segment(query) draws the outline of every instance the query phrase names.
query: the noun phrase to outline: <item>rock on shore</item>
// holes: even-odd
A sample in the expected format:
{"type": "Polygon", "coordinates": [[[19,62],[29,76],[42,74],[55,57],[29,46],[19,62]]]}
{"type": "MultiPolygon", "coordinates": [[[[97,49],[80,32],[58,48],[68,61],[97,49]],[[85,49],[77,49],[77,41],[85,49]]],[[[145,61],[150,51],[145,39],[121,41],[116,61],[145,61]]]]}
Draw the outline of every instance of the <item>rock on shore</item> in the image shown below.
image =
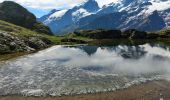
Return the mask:
{"type": "Polygon", "coordinates": [[[51,45],[52,44],[51,41],[50,41],[47,39],[43,37],[34,36],[33,38],[33,36],[29,37],[20,37],[9,32],[6,32],[0,31],[0,54],[12,53],[17,52],[27,52],[34,51],[36,50],[45,48],[51,45]]]}

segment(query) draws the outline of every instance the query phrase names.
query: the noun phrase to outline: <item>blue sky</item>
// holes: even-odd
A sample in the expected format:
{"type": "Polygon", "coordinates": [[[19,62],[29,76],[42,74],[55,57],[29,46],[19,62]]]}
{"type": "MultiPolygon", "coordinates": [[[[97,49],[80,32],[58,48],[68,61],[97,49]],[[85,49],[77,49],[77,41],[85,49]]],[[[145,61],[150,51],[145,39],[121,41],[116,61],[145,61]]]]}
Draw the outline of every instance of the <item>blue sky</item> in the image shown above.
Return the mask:
{"type": "Polygon", "coordinates": [[[32,8],[27,8],[30,12],[34,13],[37,17],[40,17],[48,13],[50,11],[48,10],[44,10],[32,8]]]}
{"type": "MultiPolygon", "coordinates": [[[[79,4],[88,0],[12,0],[10,1],[14,1],[20,4],[25,7],[30,11],[36,15],[37,17],[41,17],[42,15],[47,14],[50,10],[55,9],[67,9],[79,4]]],[[[96,0],[99,4],[100,8],[101,7],[105,4],[109,4],[108,3],[119,1],[117,0],[96,0]]],[[[6,1],[4,0],[0,0],[0,2],[6,1]]]]}

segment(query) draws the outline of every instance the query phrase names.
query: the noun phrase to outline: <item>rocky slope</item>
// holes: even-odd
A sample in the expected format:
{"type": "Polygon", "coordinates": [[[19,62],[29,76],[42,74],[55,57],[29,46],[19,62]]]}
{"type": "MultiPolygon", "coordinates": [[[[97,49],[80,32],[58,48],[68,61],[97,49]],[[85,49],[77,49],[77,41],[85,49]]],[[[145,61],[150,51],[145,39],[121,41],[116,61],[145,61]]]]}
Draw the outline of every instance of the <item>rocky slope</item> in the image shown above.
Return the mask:
{"type": "Polygon", "coordinates": [[[36,37],[22,38],[15,36],[7,32],[4,32],[0,31],[0,54],[12,53],[19,52],[29,52],[34,51],[48,47],[50,44],[51,46],[51,42],[45,38],[41,37],[36,37]]]}
{"type": "Polygon", "coordinates": [[[40,34],[36,32],[34,32],[28,29],[12,24],[2,21],[0,21],[0,55],[2,54],[6,54],[20,52],[30,52],[38,50],[49,47],[50,46],[53,44],[50,40],[50,39],[46,38],[48,37],[48,35],[42,34],[40,34]]]}
{"type": "Polygon", "coordinates": [[[3,20],[14,24],[17,25],[33,30],[37,32],[49,34],[52,34],[49,28],[41,23],[40,23],[36,21],[36,17],[26,9],[20,5],[14,2],[10,1],[5,1],[1,3],[0,4],[0,20],[3,20]]]}

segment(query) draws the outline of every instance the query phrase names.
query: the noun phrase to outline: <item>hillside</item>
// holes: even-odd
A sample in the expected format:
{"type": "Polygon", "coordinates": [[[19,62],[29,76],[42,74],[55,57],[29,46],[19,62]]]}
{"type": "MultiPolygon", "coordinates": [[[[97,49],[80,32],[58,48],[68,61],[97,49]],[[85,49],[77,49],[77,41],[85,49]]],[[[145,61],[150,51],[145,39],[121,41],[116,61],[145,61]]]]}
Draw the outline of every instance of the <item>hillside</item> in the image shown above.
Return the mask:
{"type": "MultiPolygon", "coordinates": [[[[169,28],[168,30],[161,31],[157,33],[150,33],[142,31],[135,30],[133,29],[125,31],[115,30],[105,30],[101,29],[95,30],[84,30],[76,31],[67,35],[61,36],[53,36],[49,34],[32,31],[32,29],[26,28],[16,25],[0,20],[0,54],[4,54],[20,52],[30,52],[38,50],[43,49],[52,45],[57,44],[72,44],[83,43],[87,43],[90,41],[92,41],[98,39],[113,39],[111,40],[118,39],[128,39],[126,40],[133,39],[149,39],[168,38],[168,40],[170,36],[170,32],[169,28]]],[[[42,28],[41,26],[37,27],[37,30],[39,30],[43,29],[44,26],[42,24],[42,28]]]]}
{"type": "Polygon", "coordinates": [[[0,20],[3,20],[7,22],[13,23],[13,24],[27,28],[40,33],[51,34],[52,34],[52,33],[49,28],[41,23],[36,21],[36,17],[26,9],[20,5],[12,1],[5,1],[1,3],[0,4],[0,20]]]}
{"type": "Polygon", "coordinates": [[[52,36],[41,33],[35,32],[30,30],[13,24],[3,21],[0,20],[0,54],[14,53],[19,52],[30,52],[38,50],[49,47],[50,46],[56,43],[57,43],[59,37],[52,36]]]}

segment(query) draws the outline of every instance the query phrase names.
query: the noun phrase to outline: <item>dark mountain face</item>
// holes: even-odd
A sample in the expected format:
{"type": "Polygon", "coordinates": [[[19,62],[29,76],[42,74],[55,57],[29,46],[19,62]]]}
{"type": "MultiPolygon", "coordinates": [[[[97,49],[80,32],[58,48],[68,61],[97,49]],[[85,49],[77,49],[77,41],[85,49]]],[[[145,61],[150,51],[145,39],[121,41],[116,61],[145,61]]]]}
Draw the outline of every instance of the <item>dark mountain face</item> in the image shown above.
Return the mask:
{"type": "Polygon", "coordinates": [[[43,25],[44,24],[39,23],[36,21],[36,17],[26,9],[20,5],[14,2],[10,1],[5,1],[1,3],[0,4],[0,20],[3,20],[17,25],[27,28],[34,30],[38,32],[46,33],[47,34],[51,34],[51,32],[48,27],[43,25]]]}
{"type": "Polygon", "coordinates": [[[115,4],[110,4],[110,5],[106,7],[105,5],[98,13],[98,15],[103,14],[107,14],[115,12],[119,12],[118,11],[117,7],[120,6],[115,4]]]}
{"type": "Polygon", "coordinates": [[[130,4],[135,1],[138,1],[136,0],[122,0],[122,4],[123,2],[124,6],[128,6],[130,4]]]}
{"type": "Polygon", "coordinates": [[[163,19],[158,13],[157,11],[154,11],[152,14],[145,19],[141,21],[141,24],[137,25],[139,26],[135,28],[137,29],[142,30],[152,31],[150,32],[154,31],[158,31],[161,30],[166,27],[165,21],[163,19]]]}
{"type": "Polygon", "coordinates": [[[124,15],[127,13],[125,12],[115,12],[117,13],[113,13],[105,15],[98,17],[89,23],[84,25],[84,27],[82,22],[81,24],[80,22],[80,25],[82,25],[80,28],[81,29],[119,29],[120,24],[124,24],[123,23],[126,18],[124,15]]]}
{"type": "Polygon", "coordinates": [[[88,0],[85,4],[81,6],[81,7],[85,9],[89,12],[94,12],[99,10],[99,8],[98,3],[94,0],[88,0]]]}
{"type": "MultiPolygon", "coordinates": [[[[84,21],[79,24],[80,28],[78,29],[125,29],[123,30],[131,29],[135,29],[148,31],[152,32],[153,31],[157,31],[161,30],[165,27],[166,27],[165,21],[164,21],[162,17],[160,17],[157,11],[154,11],[153,14],[150,15],[146,17],[141,17],[141,19],[133,19],[133,20],[128,22],[129,23],[125,23],[128,19],[129,17],[130,19],[131,14],[128,15],[128,12],[121,12],[113,13],[101,16],[96,18],[92,21],[90,23],[86,22],[86,23],[88,24],[82,24],[85,23],[85,21],[84,21]]],[[[85,19],[87,19],[86,17],[85,19]]]]}

